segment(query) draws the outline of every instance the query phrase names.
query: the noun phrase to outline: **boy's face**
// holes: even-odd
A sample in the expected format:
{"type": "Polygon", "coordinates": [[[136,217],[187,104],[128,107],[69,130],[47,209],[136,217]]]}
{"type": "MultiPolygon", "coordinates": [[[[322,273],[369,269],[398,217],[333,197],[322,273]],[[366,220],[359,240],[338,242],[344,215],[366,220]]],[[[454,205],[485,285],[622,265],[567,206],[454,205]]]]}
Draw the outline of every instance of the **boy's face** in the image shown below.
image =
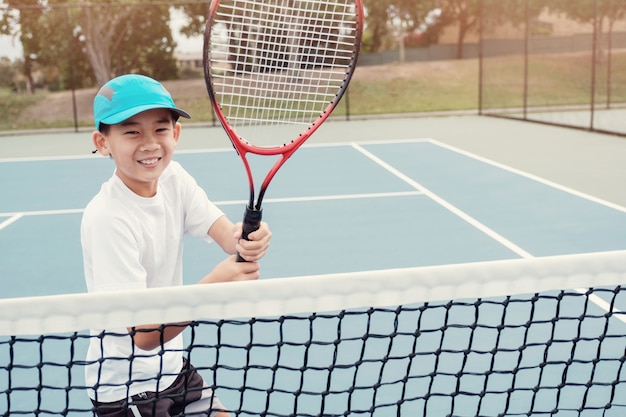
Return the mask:
{"type": "Polygon", "coordinates": [[[106,135],[99,131],[93,132],[93,140],[96,147],[101,154],[107,156],[112,156],[117,166],[116,173],[129,188],[138,195],[145,197],[153,197],[157,192],[158,179],[170,162],[180,134],[181,125],[174,122],[170,111],[166,109],[153,109],[138,114],[118,124],[112,125],[106,135]]]}

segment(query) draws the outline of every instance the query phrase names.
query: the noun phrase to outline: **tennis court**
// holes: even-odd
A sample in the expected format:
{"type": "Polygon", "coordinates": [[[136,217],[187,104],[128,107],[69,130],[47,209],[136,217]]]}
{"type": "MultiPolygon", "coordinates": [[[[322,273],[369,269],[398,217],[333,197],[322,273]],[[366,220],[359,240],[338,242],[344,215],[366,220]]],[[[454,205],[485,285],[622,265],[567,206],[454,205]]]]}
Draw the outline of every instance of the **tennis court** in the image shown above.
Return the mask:
{"type": "MultiPolygon", "coordinates": [[[[266,196],[263,213],[274,234],[271,251],[262,262],[262,279],[434,266],[626,250],[626,194],[622,191],[626,178],[626,142],[616,137],[508,120],[474,117],[329,122],[279,171],[266,196]]],[[[79,232],[82,209],[113,171],[113,161],[90,153],[89,132],[0,137],[0,297],[9,298],[84,292],[79,232]]],[[[273,323],[257,323],[255,342],[261,343],[259,364],[273,359],[272,339],[291,330],[291,339],[304,341],[313,331],[326,342],[306,354],[319,359],[319,370],[329,367],[324,358],[335,356],[341,364],[359,362],[358,342],[364,333],[381,334],[390,326],[400,332],[392,347],[386,337],[374,338],[368,348],[376,352],[378,344],[393,359],[386,365],[366,360],[358,373],[340,365],[331,380],[327,372],[312,370],[305,379],[296,371],[270,376],[265,369],[242,374],[226,369],[219,375],[233,384],[263,386],[268,378],[276,378],[274,389],[283,395],[267,401],[265,390],[251,390],[245,396],[235,389],[219,392],[224,404],[239,403],[240,410],[256,410],[255,404],[267,402],[268,415],[290,415],[296,407],[299,415],[317,415],[323,402],[324,415],[346,415],[346,402],[360,404],[359,396],[375,396],[377,404],[391,404],[404,394],[393,381],[410,367],[429,367],[430,351],[464,344],[467,329],[453,326],[444,338],[427,343],[430,329],[439,329],[443,314],[457,316],[455,322],[462,323],[473,308],[461,307],[457,310],[438,309],[421,317],[423,341],[418,347],[402,329],[414,323],[418,308],[405,313],[401,320],[387,313],[372,321],[356,317],[340,324],[349,342],[337,351],[333,344],[338,324],[331,316],[316,326],[289,322],[278,330],[273,323]],[[286,392],[294,384],[306,393],[294,401],[286,392]],[[314,395],[315,392],[348,392],[349,400],[340,395],[314,395]],[[355,385],[376,391],[354,390],[355,385]],[[407,364],[417,354],[416,365],[407,364]]],[[[524,367],[513,378],[520,395],[445,396],[432,393],[463,392],[483,380],[471,372],[463,380],[453,370],[461,360],[465,369],[489,367],[490,358],[483,355],[467,356],[438,357],[440,377],[428,387],[417,381],[402,387],[414,401],[403,402],[401,415],[445,415],[452,408],[459,415],[500,415],[506,403],[507,415],[521,414],[523,409],[552,410],[558,395],[560,407],[578,408],[584,382],[558,394],[533,394],[533,381],[551,379],[542,367],[524,367]]],[[[240,162],[219,127],[185,127],[176,158],[234,222],[243,214],[247,185],[240,162]]],[[[512,328],[496,337],[528,344],[523,361],[539,362],[547,356],[546,340],[561,341],[552,345],[550,362],[567,363],[573,338],[586,340],[586,346],[576,348],[576,358],[596,356],[594,340],[607,338],[601,356],[623,351],[626,343],[626,324],[615,318],[608,331],[590,323],[583,331],[572,322],[550,331],[548,318],[530,334],[520,332],[530,313],[526,307],[507,312],[512,328]]],[[[186,243],[185,278],[188,285],[196,282],[221,255],[217,246],[191,240],[186,243]]],[[[610,360],[595,375],[608,389],[588,394],[600,405],[624,390],[620,363],[610,360]]],[[[288,369],[300,369],[301,347],[294,343],[283,350],[280,362],[288,369]]],[[[225,345],[249,338],[250,328],[233,324],[221,331],[225,345]]],[[[215,334],[206,328],[198,354],[215,358],[215,334]]],[[[224,348],[219,359],[236,370],[244,352],[224,348]]],[[[588,415],[622,415],[626,403],[615,400],[620,406],[608,411],[597,405],[588,415]]],[[[481,308],[487,322],[496,320],[500,307],[490,303],[481,308]]],[[[390,415],[391,405],[368,413],[351,405],[354,415],[390,415]]],[[[488,385],[509,384],[510,372],[493,375],[488,385]]],[[[565,316],[579,316],[579,304],[559,306],[565,316]]],[[[521,361],[511,346],[498,360],[521,361]]],[[[495,336],[486,332],[478,342],[487,351],[495,336]]],[[[601,307],[591,306],[592,317],[602,317],[601,307]]],[[[18,353],[39,359],[35,348],[18,353]]],[[[626,299],[622,299],[615,309],[626,311],[626,299]]],[[[65,355],[51,346],[48,356],[65,355]]],[[[0,395],[0,412],[8,401],[0,395]]],[[[567,379],[577,381],[575,368],[567,379]]],[[[24,371],[24,380],[37,370],[24,371]]],[[[532,307],[543,312],[540,301],[532,307]]],[[[545,305],[546,317],[554,307],[545,305]]],[[[75,378],[81,379],[81,370],[75,370],[75,378]]],[[[34,394],[25,392],[22,402],[34,394]]],[[[79,402],[82,393],[71,394],[79,402]]]]}

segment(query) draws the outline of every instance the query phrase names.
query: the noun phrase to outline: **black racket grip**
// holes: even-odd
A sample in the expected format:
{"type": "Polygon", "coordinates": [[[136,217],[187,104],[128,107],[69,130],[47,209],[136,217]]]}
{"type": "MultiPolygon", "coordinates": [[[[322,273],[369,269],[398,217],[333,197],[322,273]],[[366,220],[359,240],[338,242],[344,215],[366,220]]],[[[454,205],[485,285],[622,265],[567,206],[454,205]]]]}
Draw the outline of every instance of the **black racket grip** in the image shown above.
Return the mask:
{"type": "MultiPolygon", "coordinates": [[[[253,232],[259,229],[262,217],[262,209],[256,209],[246,206],[243,222],[242,234],[241,238],[248,240],[248,235],[253,232]]],[[[237,262],[247,262],[237,253],[237,262]]]]}

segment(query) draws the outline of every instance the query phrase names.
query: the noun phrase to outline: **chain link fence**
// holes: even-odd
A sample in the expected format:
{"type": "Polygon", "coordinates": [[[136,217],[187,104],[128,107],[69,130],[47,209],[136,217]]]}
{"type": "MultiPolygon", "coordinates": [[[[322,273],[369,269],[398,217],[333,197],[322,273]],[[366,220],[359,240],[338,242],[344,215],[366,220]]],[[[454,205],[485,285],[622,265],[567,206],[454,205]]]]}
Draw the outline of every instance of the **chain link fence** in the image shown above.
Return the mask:
{"type": "MultiPolygon", "coordinates": [[[[462,58],[478,64],[478,84],[478,98],[471,97],[471,110],[483,115],[546,123],[626,136],[626,0],[480,0],[471,3],[480,5],[480,33],[477,37],[473,25],[462,45],[462,58]]],[[[23,112],[22,119],[61,124],[52,117],[73,120],[75,130],[86,120],[90,120],[90,105],[95,89],[84,95],[81,84],[75,80],[89,80],[89,63],[76,52],[80,46],[74,43],[68,17],[77,10],[70,5],[48,10],[51,29],[63,46],[39,57],[57,63],[53,71],[38,71],[39,76],[57,75],[54,82],[47,81],[47,88],[59,91],[49,109],[67,109],[63,115],[33,106],[33,113],[23,112]]],[[[436,43],[420,48],[393,49],[374,53],[361,53],[359,66],[374,66],[399,62],[458,61],[455,31],[461,30],[455,20],[446,30],[453,34],[436,43]]],[[[161,75],[151,73],[144,63],[157,62],[156,68],[165,68],[157,57],[139,59],[135,46],[130,45],[128,50],[114,54],[118,60],[132,61],[132,67],[161,79],[161,75]]],[[[156,9],[167,6],[160,2],[143,4],[152,15],[161,16],[156,9]]],[[[199,51],[193,61],[197,73],[201,74],[201,55],[199,51]]],[[[207,109],[207,115],[199,113],[196,120],[211,119],[207,109]]],[[[350,117],[350,108],[346,106],[346,118],[350,117]]],[[[152,38],[152,33],[145,33],[145,37],[152,38]]]]}
{"type": "Polygon", "coordinates": [[[572,12],[550,9],[551,0],[542,1],[525,0],[520,9],[515,10],[516,16],[502,17],[500,9],[487,7],[488,2],[484,0],[481,13],[479,114],[504,117],[577,128],[626,136],[626,23],[623,0],[591,0],[570,2],[572,12]],[[518,21],[518,24],[490,25],[495,21],[518,21]]]}

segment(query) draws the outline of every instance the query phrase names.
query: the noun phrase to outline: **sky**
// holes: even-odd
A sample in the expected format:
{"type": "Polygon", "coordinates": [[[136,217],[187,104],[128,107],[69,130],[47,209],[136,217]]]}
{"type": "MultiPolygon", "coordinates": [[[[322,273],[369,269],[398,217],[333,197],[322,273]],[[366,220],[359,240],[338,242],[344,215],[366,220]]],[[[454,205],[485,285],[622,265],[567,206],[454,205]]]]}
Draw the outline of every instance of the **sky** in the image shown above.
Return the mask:
{"type": "Polygon", "coordinates": [[[12,37],[3,35],[0,35],[0,56],[4,56],[7,57],[13,61],[17,58],[22,58],[22,50],[21,45],[18,40],[13,41],[12,37]]]}
{"type": "MultiPolygon", "coordinates": [[[[178,45],[176,49],[177,52],[185,53],[202,52],[203,41],[202,37],[188,38],[179,34],[179,28],[183,26],[185,22],[183,13],[172,8],[172,17],[171,21],[173,36],[178,45]]],[[[13,61],[23,56],[21,45],[18,40],[6,35],[0,35],[0,57],[4,56],[7,57],[13,61]]]]}

